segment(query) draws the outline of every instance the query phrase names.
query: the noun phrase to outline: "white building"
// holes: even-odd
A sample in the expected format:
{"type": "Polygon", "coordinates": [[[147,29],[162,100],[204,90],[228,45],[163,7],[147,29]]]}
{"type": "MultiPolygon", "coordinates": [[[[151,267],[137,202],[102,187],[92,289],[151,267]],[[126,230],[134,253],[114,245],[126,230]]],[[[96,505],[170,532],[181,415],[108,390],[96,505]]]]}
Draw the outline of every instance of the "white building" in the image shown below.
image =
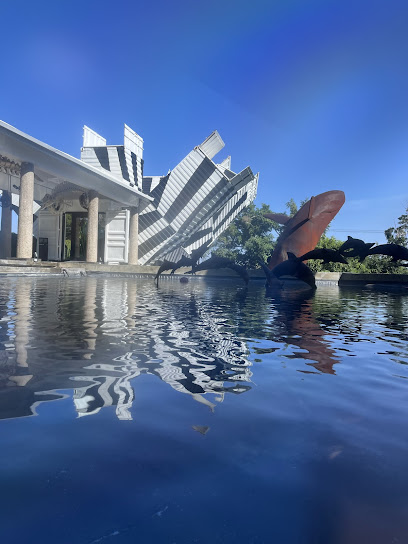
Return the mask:
{"type": "Polygon", "coordinates": [[[225,145],[216,130],[203,143],[195,148],[167,175],[147,177],[143,174],[143,139],[125,124],[123,145],[107,145],[106,139],[84,126],[81,159],[77,159],[31,137],[0,120],[0,183],[2,212],[0,242],[0,257],[30,259],[36,250],[41,259],[55,261],[74,260],[92,262],[143,264],[156,264],[165,258],[175,260],[206,243],[211,243],[256,196],[258,175],[254,175],[249,167],[237,174],[232,171],[230,157],[217,165],[212,159],[225,145]],[[13,249],[12,236],[12,209],[18,213],[17,247],[13,249]]]}

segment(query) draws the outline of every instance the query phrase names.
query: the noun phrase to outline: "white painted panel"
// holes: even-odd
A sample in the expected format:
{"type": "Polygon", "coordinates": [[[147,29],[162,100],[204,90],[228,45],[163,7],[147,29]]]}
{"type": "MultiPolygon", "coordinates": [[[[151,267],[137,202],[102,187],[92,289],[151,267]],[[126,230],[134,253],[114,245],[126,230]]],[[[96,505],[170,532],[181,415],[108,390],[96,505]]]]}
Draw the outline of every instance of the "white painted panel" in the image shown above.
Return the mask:
{"type": "Polygon", "coordinates": [[[100,164],[94,149],[90,147],[86,148],[82,148],[81,151],[81,160],[87,164],[102,171],[104,170],[100,164]]]}
{"type": "Polygon", "coordinates": [[[143,138],[134,131],[127,125],[125,123],[124,128],[124,148],[134,153],[138,157],[143,158],[143,138]]]}
{"type": "Polygon", "coordinates": [[[83,147],[93,147],[106,146],[106,139],[101,136],[97,133],[85,125],[83,128],[84,132],[83,133],[83,147]]]}
{"type": "Polygon", "coordinates": [[[225,145],[218,131],[214,131],[203,143],[198,146],[207,156],[208,158],[212,159],[225,145]]]}
{"type": "Polygon", "coordinates": [[[226,169],[231,170],[231,156],[229,156],[221,162],[218,166],[222,168],[222,169],[226,169]]]}
{"type": "Polygon", "coordinates": [[[38,238],[48,238],[48,259],[56,261],[60,259],[59,249],[60,247],[60,238],[61,234],[60,229],[60,215],[50,213],[45,211],[39,213],[39,219],[35,222],[39,221],[38,234],[38,238]]]}
{"type": "Polygon", "coordinates": [[[129,227],[129,210],[122,210],[118,212],[108,212],[106,215],[105,240],[105,262],[110,263],[124,263],[128,262],[128,249],[129,227]]]}
{"type": "Polygon", "coordinates": [[[120,164],[118,153],[117,146],[107,146],[107,151],[108,153],[110,170],[111,174],[118,178],[118,179],[123,180],[121,167],[120,164]]]}

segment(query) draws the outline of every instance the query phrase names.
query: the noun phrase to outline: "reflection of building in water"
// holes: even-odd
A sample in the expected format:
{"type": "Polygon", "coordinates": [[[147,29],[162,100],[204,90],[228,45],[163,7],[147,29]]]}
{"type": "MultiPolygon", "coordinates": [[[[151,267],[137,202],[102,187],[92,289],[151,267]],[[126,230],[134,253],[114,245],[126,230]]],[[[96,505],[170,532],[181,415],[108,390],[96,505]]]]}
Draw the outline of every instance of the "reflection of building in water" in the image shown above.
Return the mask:
{"type": "MultiPolygon", "coordinates": [[[[212,394],[215,402],[223,402],[225,392],[238,394],[250,390],[249,382],[252,375],[247,357],[248,351],[244,342],[236,338],[230,333],[222,330],[222,320],[215,318],[205,309],[205,305],[192,299],[190,303],[195,311],[196,319],[191,321],[176,320],[174,316],[167,316],[165,323],[160,315],[158,322],[150,321],[151,332],[142,345],[142,350],[129,351],[113,359],[113,363],[103,364],[97,363],[87,366],[86,370],[95,372],[90,385],[75,388],[74,395],[75,406],[80,416],[97,413],[102,407],[115,405],[118,419],[131,419],[130,409],[135,396],[130,381],[142,374],[154,374],[177,391],[191,395],[193,399],[214,410],[216,404],[207,398],[212,394]]],[[[117,305],[107,304],[105,315],[106,327],[104,333],[121,339],[121,326],[124,326],[124,317],[117,305]]],[[[71,378],[75,381],[90,381],[89,375],[71,378]]],[[[133,301],[136,291],[132,288],[133,301]]]]}
{"type": "Polygon", "coordinates": [[[217,402],[221,402],[226,392],[238,394],[248,390],[251,376],[246,344],[235,336],[225,325],[225,319],[221,319],[210,309],[211,301],[203,302],[198,295],[185,290],[167,294],[163,291],[159,292],[149,283],[138,284],[133,280],[94,278],[77,279],[9,279],[8,291],[0,287],[0,418],[18,417],[35,414],[35,406],[42,402],[67,397],[74,386],[73,401],[79,416],[95,414],[103,407],[114,405],[118,419],[131,419],[131,408],[134,398],[132,381],[142,374],[155,375],[175,390],[184,393],[213,410],[217,402]]]}
{"type": "MultiPolygon", "coordinates": [[[[98,413],[102,407],[115,405],[117,418],[123,420],[128,420],[132,419],[130,411],[134,398],[134,393],[130,381],[134,378],[140,375],[140,370],[134,365],[122,365],[118,371],[123,373],[121,377],[101,375],[92,378],[79,376],[71,378],[76,382],[84,381],[88,382],[92,380],[91,385],[75,388],[73,397],[75,406],[79,417],[86,415],[92,415],[98,413]]],[[[97,364],[86,367],[90,370],[109,373],[112,373],[112,365],[100,365],[97,364]]]]}

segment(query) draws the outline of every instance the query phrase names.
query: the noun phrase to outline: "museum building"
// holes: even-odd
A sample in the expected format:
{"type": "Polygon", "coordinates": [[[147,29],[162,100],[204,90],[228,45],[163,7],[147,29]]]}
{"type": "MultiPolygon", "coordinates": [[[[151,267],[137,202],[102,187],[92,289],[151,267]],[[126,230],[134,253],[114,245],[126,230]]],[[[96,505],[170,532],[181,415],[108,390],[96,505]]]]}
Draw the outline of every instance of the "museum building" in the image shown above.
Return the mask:
{"type": "Polygon", "coordinates": [[[255,199],[259,174],[253,174],[249,166],[239,173],[232,172],[230,157],[217,164],[212,160],[225,144],[216,130],[201,144],[196,147],[177,165],[164,176],[144,176],[143,139],[125,124],[123,145],[107,145],[106,139],[85,126],[80,160],[47,145],[0,120],[0,181],[1,201],[0,258],[31,259],[35,253],[44,261],[65,261],[70,260],[116,264],[157,264],[166,259],[175,261],[205,244],[211,244],[228,226],[238,213],[255,199]],[[12,211],[18,214],[17,236],[12,233],[12,211]]]}

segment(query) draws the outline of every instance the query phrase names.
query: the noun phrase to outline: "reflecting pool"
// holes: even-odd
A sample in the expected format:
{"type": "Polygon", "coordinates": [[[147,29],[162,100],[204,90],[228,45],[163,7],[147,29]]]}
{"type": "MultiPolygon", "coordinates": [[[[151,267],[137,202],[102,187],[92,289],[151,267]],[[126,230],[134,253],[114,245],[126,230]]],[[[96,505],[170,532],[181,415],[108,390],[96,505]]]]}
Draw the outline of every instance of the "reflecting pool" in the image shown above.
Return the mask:
{"type": "Polygon", "coordinates": [[[262,282],[254,282],[246,291],[239,281],[191,279],[188,284],[165,278],[156,289],[153,280],[109,277],[65,278],[2,278],[0,284],[0,541],[6,544],[238,543],[319,544],[408,543],[408,472],[406,468],[408,448],[408,295],[320,286],[315,294],[295,289],[266,295],[262,282]]]}

